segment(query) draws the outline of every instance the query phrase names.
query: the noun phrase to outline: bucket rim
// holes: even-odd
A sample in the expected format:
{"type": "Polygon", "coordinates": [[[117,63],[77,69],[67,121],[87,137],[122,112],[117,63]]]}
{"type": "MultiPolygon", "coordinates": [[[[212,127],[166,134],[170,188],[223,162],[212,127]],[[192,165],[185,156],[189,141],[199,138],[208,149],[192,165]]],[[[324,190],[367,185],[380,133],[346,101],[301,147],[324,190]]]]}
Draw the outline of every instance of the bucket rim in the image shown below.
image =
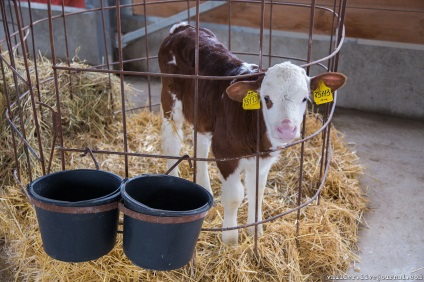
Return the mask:
{"type": "Polygon", "coordinates": [[[187,223],[202,219],[208,214],[209,210],[203,211],[203,212],[190,215],[172,216],[168,216],[150,215],[131,210],[127,207],[121,202],[118,203],[118,208],[124,215],[137,220],[151,223],[164,224],[176,224],[187,223]]]}
{"type": "MultiPolygon", "coordinates": [[[[78,208],[76,207],[85,208],[89,208],[93,206],[102,206],[106,205],[110,203],[115,203],[117,209],[117,203],[120,199],[120,188],[123,181],[123,178],[118,175],[114,173],[102,170],[88,169],[72,169],[70,170],[64,170],[51,173],[42,176],[36,179],[30,183],[27,187],[28,194],[33,205],[37,206],[41,208],[49,210],[49,209],[58,210],[54,207],[60,207],[71,208],[78,208]],[[61,174],[72,173],[79,172],[100,173],[109,175],[117,179],[119,183],[114,191],[100,197],[95,198],[86,200],[78,201],[69,201],[57,200],[45,197],[40,195],[34,191],[34,186],[41,181],[43,181],[47,178],[56,176],[61,174]],[[48,208],[49,205],[52,208],[48,208]]],[[[67,213],[79,213],[77,212],[64,212],[67,213]]],[[[67,209],[61,209],[64,211],[67,209]]]]}
{"type": "Polygon", "coordinates": [[[118,208],[119,199],[111,203],[99,205],[86,206],[82,207],[78,206],[62,206],[51,204],[46,203],[39,201],[32,197],[31,196],[30,201],[36,208],[52,212],[70,214],[92,214],[105,212],[113,210],[118,208]]]}
{"type": "Polygon", "coordinates": [[[124,206],[129,210],[138,213],[155,217],[182,217],[194,215],[203,213],[209,211],[213,204],[213,196],[203,187],[196,183],[190,181],[186,179],[178,177],[165,174],[144,174],[128,179],[122,183],[121,188],[121,195],[124,202],[124,206]],[[205,204],[197,208],[188,210],[178,211],[159,209],[153,208],[140,202],[136,200],[128,194],[125,188],[130,183],[139,179],[150,178],[160,178],[158,177],[172,178],[177,179],[188,184],[196,186],[199,189],[206,195],[208,199],[205,204]],[[134,205],[140,206],[143,210],[143,212],[133,210],[125,206],[125,201],[127,201],[134,205]]]}

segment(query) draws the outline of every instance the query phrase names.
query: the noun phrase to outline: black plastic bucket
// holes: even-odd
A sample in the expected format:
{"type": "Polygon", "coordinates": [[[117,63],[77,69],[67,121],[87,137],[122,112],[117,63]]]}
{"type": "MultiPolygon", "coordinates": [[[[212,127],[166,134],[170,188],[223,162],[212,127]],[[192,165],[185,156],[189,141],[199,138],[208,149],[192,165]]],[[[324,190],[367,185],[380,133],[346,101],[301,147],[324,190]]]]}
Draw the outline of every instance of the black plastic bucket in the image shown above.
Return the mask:
{"type": "Polygon", "coordinates": [[[155,270],[170,270],[182,267],[191,260],[202,225],[205,216],[213,204],[213,197],[206,189],[194,183],[184,179],[167,175],[143,175],[131,179],[122,185],[121,192],[124,204],[119,205],[124,214],[124,230],[123,245],[125,254],[134,264],[143,268],[155,270]]]}
{"type": "Polygon", "coordinates": [[[120,193],[120,187],[122,183],[122,178],[114,174],[98,170],[81,169],[56,172],[39,178],[28,185],[28,193],[31,201],[35,207],[45,252],[52,258],[67,262],[82,262],[97,259],[111,251],[115,246],[119,214],[118,204],[121,198],[120,193]]]}

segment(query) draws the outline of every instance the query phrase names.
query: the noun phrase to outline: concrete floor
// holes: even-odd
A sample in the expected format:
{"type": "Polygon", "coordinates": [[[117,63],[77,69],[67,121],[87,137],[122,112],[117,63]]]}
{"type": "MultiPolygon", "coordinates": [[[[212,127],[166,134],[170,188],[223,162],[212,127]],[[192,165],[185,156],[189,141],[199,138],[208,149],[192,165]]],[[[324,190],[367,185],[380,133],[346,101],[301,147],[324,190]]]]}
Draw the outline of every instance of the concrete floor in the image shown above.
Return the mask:
{"type": "Polygon", "coordinates": [[[336,113],[333,121],[337,129],[344,133],[347,141],[355,144],[355,149],[362,163],[366,168],[365,173],[360,179],[363,187],[367,189],[370,211],[365,214],[366,225],[362,226],[359,235],[359,243],[361,262],[357,262],[348,273],[350,281],[358,278],[362,280],[371,277],[377,282],[379,274],[382,281],[384,276],[397,276],[395,280],[423,280],[424,270],[424,122],[340,109],[336,109],[336,113]]]}

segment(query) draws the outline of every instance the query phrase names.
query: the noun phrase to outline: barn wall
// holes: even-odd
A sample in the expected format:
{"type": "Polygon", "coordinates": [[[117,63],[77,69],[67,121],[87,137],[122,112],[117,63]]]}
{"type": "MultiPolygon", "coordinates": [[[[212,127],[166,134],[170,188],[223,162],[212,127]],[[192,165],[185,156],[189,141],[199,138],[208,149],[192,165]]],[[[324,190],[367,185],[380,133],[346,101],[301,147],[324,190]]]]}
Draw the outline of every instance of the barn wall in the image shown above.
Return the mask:
{"type": "MultiPolygon", "coordinates": [[[[375,40],[379,40],[418,44],[424,44],[424,1],[420,0],[348,0],[345,21],[347,37],[375,40]]],[[[230,15],[233,25],[252,27],[257,27],[261,18],[260,11],[258,4],[240,3],[232,3],[232,11],[229,16],[227,4],[207,12],[200,17],[202,21],[210,23],[227,24],[230,15]]],[[[272,10],[274,21],[272,25],[273,29],[294,32],[308,32],[309,26],[309,8],[299,7],[292,7],[284,5],[274,4],[272,10]]],[[[147,6],[147,15],[152,16],[167,17],[187,9],[187,2],[169,3],[165,5],[153,4],[154,0],[149,2],[153,2],[147,6]]],[[[317,9],[315,16],[315,32],[327,35],[331,27],[331,23],[326,16],[325,10],[317,9]]],[[[317,6],[333,8],[334,0],[316,0],[317,6]]],[[[135,6],[133,10],[135,15],[144,15],[144,6],[135,6]]],[[[288,2],[308,5],[312,2],[305,0],[293,0],[288,2]]],[[[268,19],[270,12],[270,5],[266,5],[265,15],[268,19]]],[[[141,3],[145,0],[133,0],[134,3],[141,3]]],[[[190,7],[195,6],[195,1],[191,1],[190,7]]]]}
{"type": "MultiPolygon", "coordinates": [[[[65,13],[77,13],[66,18],[66,25],[68,37],[68,50],[66,50],[63,22],[63,18],[55,18],[53,22],[54,43],[57,58],[66,58],[68,53],[71,58],[75,56],[89,64],[98,65],[105,62],[105,47],[101,25],[101,14],[94,12],[79,14],[83,9],[71,7],[65,7],[65,13]]],[[[47,4],[31,3],[32,12],[31,14],[33,22],[37,22],[34,26],[34,42],[37,50],[44,56],[51,58],[51,51],[47,6],[47,4]]],[[[28,27],[30,20],[28,5],[26,1],[21,3],[22,18],[24,27],[28,27]]],[[[9,28],[11,33],[17,30],[17,25],[13,26],[10,21],[11,17],[10,10],[15,18],[14,9],[6,9],[9,22],[9,28]]],[[[52,5],[52,17],[62,14],[62,7],[57,5],[52,5]]],[[[3,25],[4,23],[0,16],[0,41],[5,37],[3,25]]],[[[32,40],[29,38],[28,43],[29,50],[32,50],[32,40]]],[[[104,19],[108,22],[109,17],[107,15],[104,19]]],[[[107,34],[109,43],[111,35],[107,34]]],[[[89,0],[95,3],[99,0],[89,0]]],[[[108,46],[109,50],[112,46],[108,46]]],[[[86,3],[90,1],[86,0],[86,3]]]]}
{"type": "MultiPolygon", "coordinates": [[[[348,84],[340,91],[338,106],[420,119],[424,120],[424,85],[421,80],[424,69],[424,43],[422,39],[424,31],[423,0],[407,0],[403,1],[391,0],[348,0],[349,6],[346,19],[347,38],[341,52],[339,70],[347,74],[349,78],[348,84]],[[349,23],[354,23],[359,26],[359,17],[373,21],[373,14],[387,13],[387,20],[380,22],[387,30],[371,25],[369,29],[353,28],[349,23]],[[349,15],[352,10],[357,12],[356,18],[349,15]],[[390,29],[391,22],[399,26],[390,29]],[[404,39],[396,39],[404,32],[404,39]],[[418,39],[411,39],[414,33],[418,39]],[[415,27],[418,21],[421,28],[415,27]],[[357,37],[352,36],[356,30],[357,37]],[[416,17],[421,16],[421,22],[416,17]],[[401,27],[403,32],[397,32],[401,27]]],[[[79,58],[93,64],[98,64],[104,61],[103,39],[98,36],[99,16],[93,13],[69,17],[66,22],[71,36],[70,51],[72,55],[79,48],[79,58]]],[[[295,31],[283,28],[283,23],[275,23],[275,27],[281,27],[273,31],[273,43],[281,48],[281,53],[295,57],[304,57],[307,50],[306,34],[297,25],[291,26],[295,31]]],[[[234,28],[231,43],[233,50],[258,52],[258,29],[241,25],[234,28]]],[[[47,21],[36,25],[36,43],[43,54],[49,56],[50,48],[47,21]]],[[[142,16],[133,16],[131,12],[125,11],[123,26],[124,33],[143,27],[144,21],[142,16]]],[[[150,55],[156,55],[158,47],[169,31],[169,27],[148,35],[150,55]]],[[[128,44],[124,51],[125,59],[140,57],[143,52],[145,44],[143,38],[128,44]]],[[[326,38],[318,35],[314,37],[314,58],[322,57],[328,50],[326,38]]],[[[59,23],[55,28],[57,57],[65,57],[62,34],[59,23]]],[[[227,29],[226,25],[211,23],[201,24],[215,31],[225,42],[227,29]]],[[[41,6],[32,13],[37,19],[47,18],[47,14],[43,5],[37,4],[41,6]]],[[[130,63],[125,66],[129,69],[146,71],[146,66],[142,63],[130,63]]],[[[162,5],[162,12],[175,13],[171,5],[162,5]]],[[[318,24],[315,29],[317,35],[325,31],[325,24],[318,24]]],[[[149,24],[161,21],[161,17],[149,17],[149,24]]],[[[156,65],[151,62],[150,71],[159,71],[156,65]]],[[[212,16],[206,14],[201,16],[204,22],[212,16]]],[[[0,38],[4,38],[3,28],[0,24],[0,38]]],[[[325,5],[329,0],[316,0],[325,5]]],[[[251,57],[245,59],[254,62],[257,58],[251,57]]],[[[248,14],[248,10],[240,14],[248,14]]],[[[113,45],[110,38],[108,44],[113,45]]],[[[130,0],[123,1],[131,4],[130,0]]],[[[251,13],[249,18],[253,18],[251,13]]]]}
{"type": "MultiPolygon", "coordinates": [[[[424,85],[421,81],[424,70],[424,0],[407,0],[403,1],[393,0],[348,0],[345,22],[347,38],[341,52],[339,70],[345,73],[349,78],[348,84],[340,91],[338,105],[342,107],[388,114],[399,116],[424,120],[424,85]]],[[[291,56],[299,55],[304,57],[304,53],[307,46],[306,33],[309,26],[309,9],[274,5],[272,12],[277,19],[272,23],[274,40],[280,42],[284,52],[291,56]]],[[[258,6],[250,4],[233,4],[233,11],[231,15],[231,24],[240,26],[240,32],[233,34],[232,46],[235,51],[245,48],[256,48],[255,31],[252,26],[258,26],[259,14],[258,6]]],[[[325,42],[325,38],[320,39],[319,34],[329,34],[330,25],[325,16],[325,11],[317,10],[315,18],[314,34],[316,34],[314,42],[315,57],[325,53],[325,42]]],[[[209,28],[217,32],[219,24],[228,24],[228,8],[223,6],[201,15],[201,21],[209,24],[209,28]]],[[[154,15],[153,21],[170,16],[187,8],[187,3],[175,3],[160,6],[156,5],[148,6],[147,14],[154,15]]],[[[150,36],[150,49],[152,54],[156,44],[168,33],[164,30],[150,36]],[[157,41],[153,42],[158,35],[157,41]]],[[[318,4],[329,8],[334,0],[317,0],[318,4]]],[[[140,6],[132,8],[135,14],[144,14],[140,6]]],[[[289,2],[306,3],[311,3],[305,0],[297,0],[289,2]]],[[[127,48],[139,51],[135,46],[127,48]]],[[[135,4],[141,0],[132,0],[135,4]]],[[[265,12],[269,15],[268,7],[265,12]]]]}
{"type": "MultiPolygon", "coordinates": [[[[347,38],[341,50],[339,65],[339,71],[345,73],[348,77],[348,84],[339,92],[337,105],[341,107],[366,111],[382,113],[391,115],[424,120],[424,84],[422,80],[424,69],[424,45],[391,43],[392,42],[362,40],[347,38]]],[[[273,31],[273,51],[291,57],[305,57],[307,52],[308,40],[305,34],[273,31]]],[[[256,28],[233,28],[231,44],[233,50],[241,52],[258,52],[258,32],[256,28]]],[[[161,42],[167,35],[170,27],[164,29],[149,35],[149,51],[151,55],[155,55],[161,42]]],[[[324,57],[328,52],[328,38],[316,36],[313,45],[313,59],[324,57]]],[[[209,28],[227,45],[227,25],[202,24],[202,26],[209,28]]],[[[131,53],[139,55],[144,49],[144,40],[130,44],[127,48],[129,58],[131,53]]],[[[145,69],[145,64],[132,63],[128,68],[137,69],[145,69]]],[[[253,63],[258,63],[258,56],[251,56],[242,58],[253,63]]],[[[150,71],[159,71],[153,60],[150,65],[150,71]]],[[[268,49],[267,40],[269,35],[265,34],[265,40],[264,50],[268,49]]],[[[313,74],[323,70],[313,69],[313,74]]],[[[273,64],[278,62],[274,59],[273,64]]]]}
{"type": "Polygon", "coordinates": [[[418,119],[424,120],[424,83],[422,83],[422,79],[424,72],[424,45],[408,45],[384,44],[380,42],[375,42],[356,40],[346,42],[343,47],[341,53],[341,59],[339,65],[339,70],[343,72],[350,78],[345,88],[340,93],[337,105],[342,107],[418,119]]]}

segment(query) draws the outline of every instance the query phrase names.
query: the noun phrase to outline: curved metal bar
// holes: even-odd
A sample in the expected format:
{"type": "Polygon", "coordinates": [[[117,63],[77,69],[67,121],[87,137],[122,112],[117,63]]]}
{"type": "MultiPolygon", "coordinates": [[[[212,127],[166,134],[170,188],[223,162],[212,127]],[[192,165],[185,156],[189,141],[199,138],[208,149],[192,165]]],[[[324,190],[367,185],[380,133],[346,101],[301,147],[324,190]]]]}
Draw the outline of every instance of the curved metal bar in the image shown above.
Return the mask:
{"type": "Polygon", "coordinates": [[[22,183],[19,178],[17,174],[18,174],[17,169],[15,169],[13,173],[13,175],[15,179],[16,183],[17,182],[24,194],[30,202],[31,197],[30,199],[30,197],[27,190],[26,189],[26,188],[22,183]]]}
{"type": "MultiPolygon", "coordinates": [[[[178,161],[167,173],[183,160],[194,161],[228,161],[256,157],[257,159],[261,156],[280,151],[292,146],[303,144],[321,133],[330,134],[330,125],[335,108],[338,93],[334,93],[334,102],[326,107],[324,120],[321,128],[312,134],[297,141],[275,149],[235,158],[197,158],[195,153],[193,158],[186,155],[181,157],[157,155],[128,152],[127,145],[124,145],[124,152],[118,151],[94,150],[88,147],[84,148],[65,148],[62,141],[60,146],[55,147],[55,139],[53,140],[52,151],[59,150],[62,154],[66,151],[71,152],[80,152],[82,157],[89,153],[95,164],[97,169],[99,169],[99,165],[93,154],[112,154],[125,156],[125,158],[130,156],[156,158],[177,159],[178,161]]],[[[263,17],[263,10],[264,5],[283,5],[310,8],[321,10],[328,12],[333,16],[333,24],[330,42],[335,49],[331,47],[327,56],[314,61],[310,59],[294,58],[283,56],[273,55],[270,50],[268,55],[262,53],[262,44],[264,27],[262,18],[262,25],[260,30],[261,42],[260,50],[259,54],[260,58],[260,65],[262,65],[262,57],[292,59],[302,63],[301,67],[308,68],[313,65],[321,67],[327,71],[331,68],[330,63],[337,64],[337,58],[340,50],[344,42],[345,34],[345,28],[343,24],[343,18],[339,14],[345,15],[342,13],[335,13],[336,4],[335,0],[333,9],[326,7],[320,6],[279,1],[269,1],[253,0],[249,1],[237,0],[233,0],[234,4],[238,2],[243,3],[247,2],[252,3],[261,4],[263,17]],[[322,63],[333,58],[336,60],[329,61],[328,67],[322,63]],[[337,42],[333,42],[333,36],[336,38],[337,42]]],[[[65,66],[56,63],[54,54],[53,54],[54,60],[52,67],[56,75],[57,70],[66,70],[70,72],[95,72],[113,74],[117,74],[121,76],[121,85],[122,99],[124,94],[123,83],[123,75],[133,75],[162,78],[165,77],[174,77],[188,79],[193,79],[197,84],[199,80],[232,80],[236,78],[247,78],[262,75],[265,71],[255,74],[227,77],[205,76],[199,75],[198,69],[196,69],[195,75],[181,75],[147,72],[124,71],[122,65],[126,62],[138,60],[148,60],[157,58],[157,56],[147,56],[142,58],[130,60],[124,60],[121,53],[119,57],[119,62],[113,62],[87,69],[73,67],[69,64],[65,66]],[[107,68],[114,65],[120,66],[117,70],[112,70],[107,68]]],[[[258,222],[234,227],[220,228],[204,228],[203,231],[221,231],[245,228],[269,222],[306,207],[319,198],[320,193],[325,185],[325,181],[330,167],[331,147],[329,135],[322,149],[322,160],[321,169],[324,164],[324,170],[320,177],[320,181],[319,186],[313,197],[282,213],[258,222]]],[[[116,6],[101,6],[101,8],[96,8],[76,11],[65,13],[64,9],[62,4],[62,13],[58,15],[52,15],[51,5],[49,3],[49,17],[44,19],[33,22],[26,26],[19,26],[19,30],[9,34],[9,37],[20,37],[21,41],[8,51],[15,50],[26,41],[34,25],[41,22],[48,21],[51,36],[52,32],[53,19],[63,18],[64,25],[66,25],[64,18],[75,15],[90,12],[102,12],[114,9],[118,10],[118,14],[120,9],[141,5],[149,5],[153,3],[147,3],[120,5],[119,0],[116,6]]],[[[18,128],[13,122],[10,117],[15,109],[6,111],[6,117],[9,124],[32,154],[36,157],[38,161],[42,161],[42,158],[38,156],[36,151],[31,147],[25,136],[20,133],[18,128]]],[[[26,80],[19,72],[0,55],[0,58],[11,71],[16,78],[21,80],[28,85],[31,89],[27,91],[17,98],[18,100],[25,95],[32,95],[32,88],[31,82],[26,80]]],[[[18,174],[19,173],[15,168],[14,176],[26,195],[25,188],[20,181],[18,174]]],[[[183,2],[179,0],[160,0],[155,3],[183,2]]],[[[236,54],[251,55],[258,55],[258,53],[238,52],[233,52],[236,54]]],[[[199,30],[199,16],[197,11],[196,16],[196,29],[199,30]]],[[[38,104],[48,107],[53,113],[57,113],[51,107],[42,103],[38,104]]],[[[126,123],[125,116],[123,120],[124,126],[124,135],[126,135],[126,123]]],[[[17,101],[9,105],[9,109],[13,108],[17,101]]],[[[123,104],[122,111],[124,115],[127,110],[123,104]]],[[[346,1],[340,0],[340,5],[345,5],[346,1]]],[[[118,39],[122,36],[118,31],[118,39]]],[[[120,19],[118,15],[118,22],[120,26],[120,19]]],[[[63,156],[62,158],[62,165],[64,165],[63,156]]],[[[200,1],[196,1],[197,7],[200,1]]],[[[309,39],[312,40],[312,32],[309,39]]],[[[52,47],[52,54],[54,51],[54,47],[52,47]]],[[[60,108],[58,116],[60,117],[60,108]]],[[[61,132],[61,128],[57,129],[61,132]]]]}
{"type": "MultiPolygon", "coordinates": [[[[320,133],[324,130],[326,125],[330,123],[329,119],[318,131],[304,139],[297,141],[286,146],[277,148],[277,149],[261,152],[251,154],[238,157],[224,158],[197,158],[191,157],[187,159],[194,161],[205,161],[210,162],[215,161],[230,161],[251,158],[258,156],[268,155],[273,152],[281,151],[289,147],[294,146],[307,141],[314,137],[320,133]]],[[[177,160],[181,158],[180,156],[172,156],[152,154],[141,153],[127,152],[114,151],[100,150],[93,150],[93,153],[100,154],[112,154],[124,156],[139,157],[161,158],[170,159],[175,159],[177,160]]],[[[67,148],[59,146],[55,148],[61,151],[76,152],[85,152],[85,149],[67,148]]]]}
{"type": "Polygon", "coordinates": [[[12,130],[15,132],[31,153],[38,161],[41,161],[42,159],[32,147],[21,132],[20,132],[16,126],[10,118],[8,110],[6,110],[5,113],[6,119],[9,124],[10,125],[12,130]]]}

